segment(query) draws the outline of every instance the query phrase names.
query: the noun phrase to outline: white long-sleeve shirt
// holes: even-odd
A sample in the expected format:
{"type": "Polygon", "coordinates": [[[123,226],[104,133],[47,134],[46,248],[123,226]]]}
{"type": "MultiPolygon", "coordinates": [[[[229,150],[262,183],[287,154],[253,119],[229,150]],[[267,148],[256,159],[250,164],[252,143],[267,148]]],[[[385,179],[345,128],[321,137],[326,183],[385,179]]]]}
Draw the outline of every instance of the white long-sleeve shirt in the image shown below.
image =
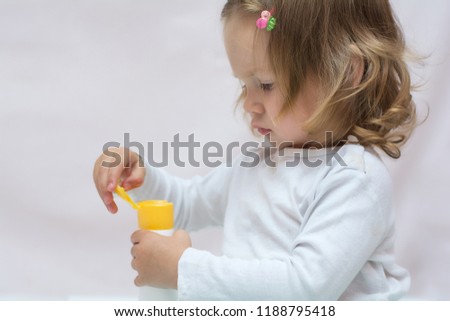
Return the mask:
{"type": "Polygon", "coordinates": [[[178,266],[178,291],[180,300],[391,300],[402,298],[409,286],[409,274],[394,262],[394,217],[391,201],[392,194],[390,177],[384,165],[375,152],[354,144],[347,144],[340,148],[336,156],[332,157],[331,149],[307,150],[289,148],[282,150],[282,154],[270,155],[270,159],[276,166],[262,159],[269,160],[261,148],[257,151],[262,161],[252,167],[242,166],[256,159],[242,156],[234,162],[232,167],[217,168],[204,177],[197,177],[191,180],[183,180],[172,176],[161,170],[148,166],[143,186],[133,191],[136,200],[153,199],[164,199],[174,203],[176,228],[194,230],[211,225],[222,225],[224,230],[223,256],[216,256],[208,252],[190,248],[183,253],[178,266]]]}

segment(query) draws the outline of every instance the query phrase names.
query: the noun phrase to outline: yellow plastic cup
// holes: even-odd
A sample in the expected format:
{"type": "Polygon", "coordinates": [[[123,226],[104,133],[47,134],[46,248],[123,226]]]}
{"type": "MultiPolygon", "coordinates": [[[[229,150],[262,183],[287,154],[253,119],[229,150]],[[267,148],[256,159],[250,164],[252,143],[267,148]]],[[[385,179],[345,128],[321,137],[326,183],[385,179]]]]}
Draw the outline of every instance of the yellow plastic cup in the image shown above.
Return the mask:
{"type": "Polygon", "coordinates": [[[138,203],[138,225],[140,229],[149,230],[168,230],[173,229],[174,225],[173,204],[163,200],[146,200],[138,203]]]}
{"type": "Polygon", "coordinates": [[[122,187],[118,185],[115,190],[116,194],[118,195],[132,206],[138,213],[138,225],[140,229],[159,231],[160,230],[168,230],[173,229],[174,223],[173,204],[164,200],[148,200],[136,203],[131,198],[125,191],[122,187]]]}

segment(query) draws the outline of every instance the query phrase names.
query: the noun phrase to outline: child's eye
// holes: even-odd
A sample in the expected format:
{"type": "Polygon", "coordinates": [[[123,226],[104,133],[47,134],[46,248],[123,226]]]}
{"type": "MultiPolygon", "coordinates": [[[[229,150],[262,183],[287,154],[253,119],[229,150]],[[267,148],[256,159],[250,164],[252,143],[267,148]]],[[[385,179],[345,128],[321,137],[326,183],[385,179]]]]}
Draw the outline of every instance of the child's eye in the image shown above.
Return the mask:
{"type": "Polygon", "coordinates": [[[272,90],[274,86],[274,84],[273,83],[263,84],[264,83],[260,84],[260,88],[265,92],[268,92],[272,90]]]}

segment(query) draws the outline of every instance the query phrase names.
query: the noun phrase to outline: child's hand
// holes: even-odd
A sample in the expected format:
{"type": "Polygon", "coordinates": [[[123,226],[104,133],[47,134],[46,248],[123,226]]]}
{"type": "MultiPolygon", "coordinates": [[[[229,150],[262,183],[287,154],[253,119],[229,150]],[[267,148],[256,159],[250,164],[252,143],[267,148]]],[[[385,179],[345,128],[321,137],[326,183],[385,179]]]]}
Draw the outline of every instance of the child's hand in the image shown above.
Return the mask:
{"type": "Polygon", "coordinates": [[[117,204],[114,202],[113,193],[120,179],[122,186],[126,191],[141,186],[144,180],[145,174],[145,169],[142,160],[139,155],[125,148],[110,148],[102,154],[100,156],[95,163],[93,175],[94,181],[98,192],[110,213],[117,213],[117,204]]]}
{"type": "Polygon", "coordinates": [[[192,246],[191,240],[189,235],[186,231],[178,230],[170,237],[160,235],[150,231],[138,230],[132,234],[131,239],[133,246],[131,252],[133,257],[132,266],[139,274],[135,279],[136,286],[142,286],[146,285],[163,288],[177,288],[178,272],[178,263],[180,258],[185,250],[192,246]]]}

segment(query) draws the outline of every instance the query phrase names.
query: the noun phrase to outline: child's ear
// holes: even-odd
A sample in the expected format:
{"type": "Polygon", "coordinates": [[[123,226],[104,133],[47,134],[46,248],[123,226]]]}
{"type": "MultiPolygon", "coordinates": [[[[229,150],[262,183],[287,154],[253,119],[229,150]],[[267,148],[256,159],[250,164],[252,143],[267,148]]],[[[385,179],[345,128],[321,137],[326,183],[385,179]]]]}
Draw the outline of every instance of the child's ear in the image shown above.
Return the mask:
{"type": "Polygon", "coordinates": [[[351,72],[352,86],[354,87],[358,86],[361,82],[364,74],[365,66],[363,56],[361,50],[355,45],[350,45],[352,56],[351,72]]]}

